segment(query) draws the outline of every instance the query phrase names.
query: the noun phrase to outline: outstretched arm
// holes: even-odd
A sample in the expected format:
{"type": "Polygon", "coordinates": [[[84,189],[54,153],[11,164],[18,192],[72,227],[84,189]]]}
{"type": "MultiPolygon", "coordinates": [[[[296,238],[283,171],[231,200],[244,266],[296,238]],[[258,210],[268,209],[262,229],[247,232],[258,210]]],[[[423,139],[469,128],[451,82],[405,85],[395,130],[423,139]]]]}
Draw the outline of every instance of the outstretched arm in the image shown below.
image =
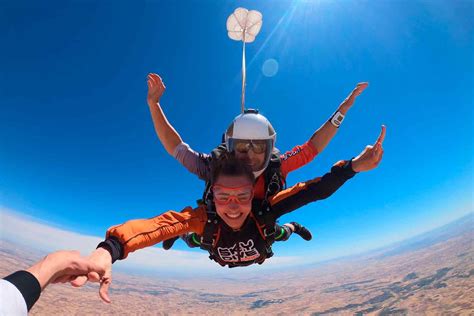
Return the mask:
{"type": "Polygon", "coordinates": [[[100,245],[112,250],[112,260],[124,259],[132,252],[156,244],[165,240],[191,232],[202,234],[203,228],[207,219],[205,207],[201,207],[195,208],[187,207],[180,212],[169,211],[153,218],[145,219],[131,220],[123,224],[111,227],[107,231],[105,245],[100,245]]]}
{"type": "Polygon", "coordinates": [[[180,162],[186,169],[200,178],[206,181],[209,179],[209,169],[207,163],[208,155],[194,151],[189,145],[183,143],[181,136],[179,134],[168,121],[159,103],[161,97],[165,90],[165,87],[161,78],[156,74],[152,73],[148,75],[148,91],[147,102],[149,106],[155,130],[158,137],[168,153],[180,162]]]}
{"type": "MultiPolygon", "coordinates": [[[[322,152],[337,132],[338,128],[332,124],[330,119],[320,127],[304,145],[298,146],[287,152],[281,156],[282,161],[281,170],[285,177],[288,173],[301,167],[313,160],[315,156],[322,152]]],[[[368,85],[368,83],[359,83],[351,93],[341,104],[335,113],[341,112],[344,116],[353,104],[357,96],[359,96],[368,85]]]]}
{"type": "Polygon", "coordinates": [[[272,206],[272,210],[277,218],[284,214],[292,211],[309,203],[327,198],[339,189],[346,181],[354,176],[357,172],[368,171],[377,167],[381,160],[383,155],[383,151],[382,144],[385,137],[385,126],[382,126],[381,132],[376,142],[373,146],[368,146],[354,159],[347,161],[340,161],[333,166],[330,171],[323,176],[309,181],[299,183],[285,190],[279,192],[270,199],[270,203],[272,206]]]}
{"type": "Polygon", "coordinates": [[[0,280],[0,315],[25,315],[31,308],[39,298],[41,292],[48,284],[53,283],[66,282],[74,278],[79,275],[86,275],[94,271],[98,277],[104,275],[105,271],[102,267],[80,256],[79,252],[75,251],[58,251],[48,255],[26,270],[13,273],[0,280]]]}
{"type": "MultiPolygon", "coordinates": [[[[317,151],[319,153],[321,153],[329,143],[335,135],[338,129],[329,119],[311,136],[310,141],[317,151]]],[[[358,83],[356,87],[342,103],[341,103],[336,111],[341,113],[345,115],[354,103],[356,98],[367,88],[368,84],[367,82],[361,82],[363,83],[358,83]]]]}
{"type": "Polygon", "coordinates": [[[112,263],[118,259],[125,259],[129,253],[155,244],[167,239],[189,232],[194,232],[202,234],[207,218],[205,208],[201,207],[195,210],[189,207],[180,212],[176,212],[170,211],[153,218],[138,220],[132,220],[120,225],[114,226],[107,230],[106,240],[98,245],[98,248],[89,256],[89,260],[103,268],[106,272],[102,278],[96,273],[90,273],[85,276],[80,276],[74,279],[71,284],[76,287],[84,286],[88,281],[95,282],[100,282],[99,294],[104,302],[110,303],[110,299],[108,294],[108,290],[112,280],[112,263]]]}
{"type": "Polygon", "coordinates": [[[159,103],[160,99],[166,88],[160,76],[151,72],[148,76],[148,89],[147,102],[149,106],[155,130],[158,137],[168,153],[173,156],[175,149],[182,141],[180,136],[167,119],[159,103]]]}

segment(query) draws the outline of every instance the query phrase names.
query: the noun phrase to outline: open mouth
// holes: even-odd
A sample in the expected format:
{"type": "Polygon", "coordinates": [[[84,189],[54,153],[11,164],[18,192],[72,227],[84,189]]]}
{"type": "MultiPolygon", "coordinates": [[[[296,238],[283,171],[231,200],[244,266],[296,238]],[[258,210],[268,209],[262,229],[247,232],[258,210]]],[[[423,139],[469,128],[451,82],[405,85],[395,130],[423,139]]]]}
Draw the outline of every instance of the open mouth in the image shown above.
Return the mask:
{"type": "Polygon", "coordinates": [[[226,217],[227,217],[234,220],[239,218],[244,214],[240,212],[237,213],[225,213],[226,217]]]}

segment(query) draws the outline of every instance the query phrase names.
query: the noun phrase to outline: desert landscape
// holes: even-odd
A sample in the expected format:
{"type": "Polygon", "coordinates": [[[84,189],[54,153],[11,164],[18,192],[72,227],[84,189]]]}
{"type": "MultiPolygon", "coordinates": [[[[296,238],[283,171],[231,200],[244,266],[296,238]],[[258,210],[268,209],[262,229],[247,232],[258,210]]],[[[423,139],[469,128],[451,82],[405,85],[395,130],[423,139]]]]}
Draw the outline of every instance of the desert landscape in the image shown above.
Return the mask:
{"type": "MultiPolygon", "coordinates": [[[[422,314],[437,315],[474,315],[474,217],[472,213],[452,223],[409,240],[364,254],[303,267],[298,267],[289,271],[258,274],[253,271],[247,275],[229,278],[215,277],[183,279],[115,273],[110,295],[113,304],[102,303],[98,296],[98,286],[91,285],[78,289],[65,285],[56,285],[48,287],[31,311],[31,315],[220,315],[288,314],[307,315],[418,315],[422,314]]],[[[0,246],[0,273],[3,277],[13,271],[24,268],[42,256],[39,252],[2,240],[0,246]]]]}

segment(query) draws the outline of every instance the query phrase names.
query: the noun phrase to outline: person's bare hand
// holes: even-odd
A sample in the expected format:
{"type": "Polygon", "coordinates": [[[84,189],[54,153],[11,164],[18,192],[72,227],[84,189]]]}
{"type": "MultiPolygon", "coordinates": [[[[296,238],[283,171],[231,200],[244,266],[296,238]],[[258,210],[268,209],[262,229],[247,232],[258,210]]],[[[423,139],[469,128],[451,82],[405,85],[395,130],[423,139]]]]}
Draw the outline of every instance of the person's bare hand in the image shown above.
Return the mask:
{"type": "Polygon", "coordinates": [[[99,294],[102,300],[107,303],[110,303],[111,301],[108,294],[109,287],[112,281],[112,258],[109,252],[106,249],[98,247],[88,258],[89,260],[98,266],[100,266],[104,271],[103,275],[101,275],[92,271],[86,275],[80,276],[71,281],[71,285],[75,287],[80,287],[88,282],[99,282],[100,284],[99,294]]]}
{"type": "Polygon", "coordinates": [[[342,103],[341,102],[340,109],[341,111],[346,112],[351,108],[354,103],[355,99],[368,87],[368,82],[360,82],[362,83],[358,83],[356,87],[342,103]]]}
{"type": "Polygon", "coordinates": [[[81,257],[78,251],[64,251],[59,251],[49,254],[40,261],[28,269],[27,270],[35,276],[39,282],[42,289],[43,289],[50,283],[62,283],[67,282],[79,276],[89,275],[89,273],[93,273],[102,279],[105,273],[105,269],[102,267],[84,257],[81,257]]]}
{"type": "Polygon", "coordinates": [[[368,145],[357,157],[353,159],[352,164],[352,168],[355,172],[368,171],[373,169],[378,166],[382,159],[384,150],[383,149],[382,144],[384,140],[386,132],[386,126],[382,125],[380,134],[377,140],[374,145],[368,145]]]}
{"type": "Polygon", "coordinates": [[[154,73],[150,73],[147,77],[148,90],[147,101],[150,106],[156,105],[158,103],[166,88],[160,76],[154,73]]]}

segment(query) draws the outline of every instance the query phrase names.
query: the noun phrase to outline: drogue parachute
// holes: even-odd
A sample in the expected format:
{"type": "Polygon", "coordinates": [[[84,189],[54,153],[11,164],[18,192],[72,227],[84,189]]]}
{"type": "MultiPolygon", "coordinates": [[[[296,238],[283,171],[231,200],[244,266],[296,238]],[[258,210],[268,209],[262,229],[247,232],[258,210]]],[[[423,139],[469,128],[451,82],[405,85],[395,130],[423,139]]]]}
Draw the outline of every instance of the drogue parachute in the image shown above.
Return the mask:
{"type": "Polygon", "coordinates": [[[263,16],[259,11],[253,10],[250,11],[244,8],[237,8],[228,18],[226,24],[228,35],[232,40],[241,41],[243,42],[242,55],[242,82],[241,105],[241,112],[243,113],[245,109],[245,96],[246,74],[245,45],[247,43],[253,42],[260,31],[263,21],[263,16]]]}
{"type": "Polygon", "coordinates": [[[228,32],[228,36],[232,39],[238,41],[242,41],[246,43],[250,43],[253,42],[260,31],[263,21],[263,16],[259,11],[253,10],[250,11],[244,8],[238,8],[228,17],[226,25],[228,32]]]}

